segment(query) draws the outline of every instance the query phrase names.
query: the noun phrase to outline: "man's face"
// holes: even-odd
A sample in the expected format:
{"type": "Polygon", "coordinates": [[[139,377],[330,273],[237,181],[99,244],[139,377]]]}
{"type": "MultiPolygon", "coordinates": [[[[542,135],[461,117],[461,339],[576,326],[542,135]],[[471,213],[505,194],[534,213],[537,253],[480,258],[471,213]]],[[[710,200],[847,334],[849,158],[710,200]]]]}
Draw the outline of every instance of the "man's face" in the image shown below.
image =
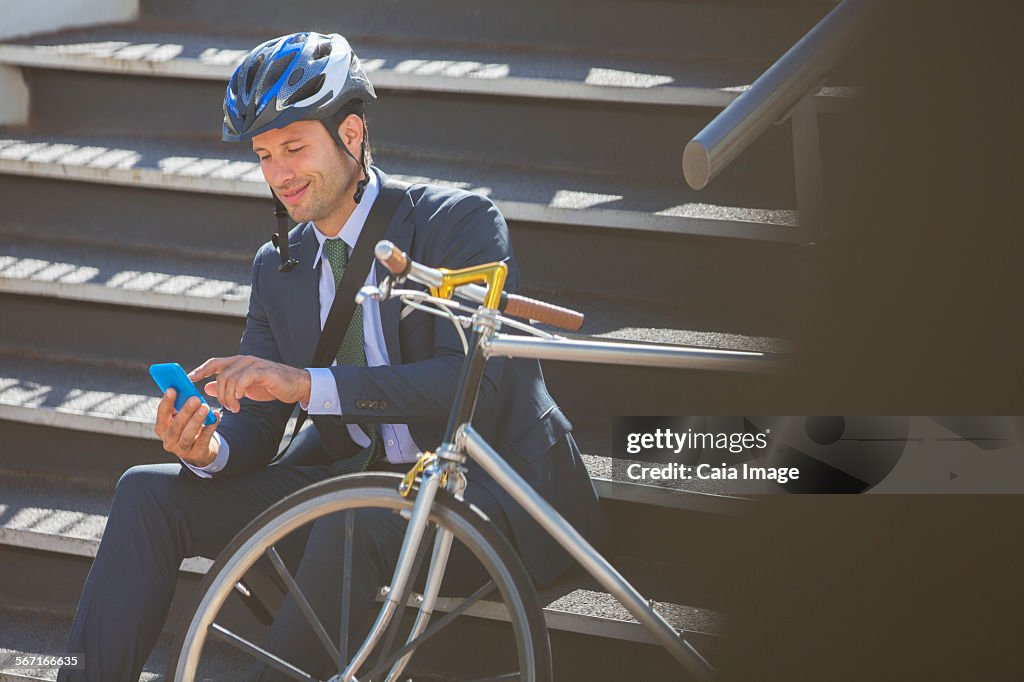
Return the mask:
{"type": "Polygon", "coordinates": [[[264,178],[296,222],[323,221],[344,210],[346,197],[350,197],[358,170],[356,164],[342,152],[320,122],[307,120],[294,122],[282,128],[271,130],[251,138],[253,150],[259,158],[264,178]]]}

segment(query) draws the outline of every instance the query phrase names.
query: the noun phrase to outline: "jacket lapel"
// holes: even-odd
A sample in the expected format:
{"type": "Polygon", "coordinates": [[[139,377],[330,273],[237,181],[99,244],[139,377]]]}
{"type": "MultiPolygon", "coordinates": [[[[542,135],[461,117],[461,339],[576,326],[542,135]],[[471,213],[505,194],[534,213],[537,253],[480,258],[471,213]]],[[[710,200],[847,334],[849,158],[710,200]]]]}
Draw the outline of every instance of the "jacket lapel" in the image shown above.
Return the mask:
{"type": "Polygon", "coordinates": [[[298,252],[299,263],[290,273],[280,273],[287,283],[286,310],[297,366],[304,367],[311,366],[317,344],[321,335],[320,322],[319,284],[320,270],[313,267],[313,261],[317,253],[318,245],[311,223],[306,223],[298,236],[298,243],[295,236],[290,235],[289,244],[293,252],[298,252]]]}
{"type": "MultiPolygon", "coordinates": [[[[389,360],[393,366],[402,363],[399,336],[401,301],[397,299],[391,299],[380,304],[381,322],[389,360]]],[[[414,231],[414,224],[405,220],[411,215],[413,206],[411,198],[406,193],[394,214],[383,238],[389,240],[404,252],[408,253],[411,247],[414,231]]],[[[383,281],[388,272],[376,259],[374,265],[375,279],[378,284],[383,281]]],[[[382,188],[387,182],[389,176],[375,168],[382,188]]]]}

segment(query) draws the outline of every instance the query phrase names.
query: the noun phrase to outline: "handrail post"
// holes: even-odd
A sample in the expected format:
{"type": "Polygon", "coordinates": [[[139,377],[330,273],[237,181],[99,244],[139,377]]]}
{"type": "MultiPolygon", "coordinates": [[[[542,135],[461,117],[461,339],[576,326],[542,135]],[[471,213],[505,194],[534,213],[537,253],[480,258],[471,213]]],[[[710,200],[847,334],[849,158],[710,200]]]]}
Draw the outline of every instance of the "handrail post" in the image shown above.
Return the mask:
{"type": "Polygon", "coordinates": [[[818,123],[818,110],[813,95],[808,95],[794,108],[790,116],[793,151],[796,197],[797,203],[799,244],[805,246],[813,243],[818,239],[823,228],[823,206],[824,202],[822,174],[822,164],[818,123]]]}

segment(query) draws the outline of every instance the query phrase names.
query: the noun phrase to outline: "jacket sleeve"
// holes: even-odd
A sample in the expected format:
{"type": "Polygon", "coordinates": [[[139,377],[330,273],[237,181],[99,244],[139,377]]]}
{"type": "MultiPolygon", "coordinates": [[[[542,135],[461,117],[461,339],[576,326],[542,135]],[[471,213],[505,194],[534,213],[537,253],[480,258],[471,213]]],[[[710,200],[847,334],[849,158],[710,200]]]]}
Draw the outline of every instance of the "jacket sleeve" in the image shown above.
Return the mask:
{"type": "MultiPolygon", "coordinates": [[[[293,409],[293,405],[275,401],[260,402],[245,398],[240,401],[239,413],[224,411],[217,431],[230,445],[230,455],[225,468],[216,473],[214,477],[234,476],[266,466],[277,453],[287,421],[293,409]]],[[[265,245],[257,254],[253,264],[251,292],[248,311],[240,346],[240,354],[251,355],[275,362],[282,362],[280,353],[262,304],[260,288],[260,271],[263,266],[262,261],[268,252],[274,253],[272,249],[265,245]]]]}
{"type": "MultiPolygon", "coordinates": [[[[407,364],[377,367],[336,366],[331,368],[337,384],[343,412],[342,421],[350,423],[405,423],[429,419],[442,419],[449,414],[455,395],[461,367],[465,356],[459,336],[449,320],[433,317],[434,354],[431,358],[407,364]]],[[[512,252],[506,223],[498,210],[490,200],[479,195],[467,194],[455,201],[445,215],[433,215],[429,232],[431,265],[453,269],[504,260],[509,266],[505,290],[511,293],[518,290],[519,274],[512,252]]],[[[504,364],[503,359],[488,360],[478,399],[478,410],[486,410],[495,397],[504,364]]]]}

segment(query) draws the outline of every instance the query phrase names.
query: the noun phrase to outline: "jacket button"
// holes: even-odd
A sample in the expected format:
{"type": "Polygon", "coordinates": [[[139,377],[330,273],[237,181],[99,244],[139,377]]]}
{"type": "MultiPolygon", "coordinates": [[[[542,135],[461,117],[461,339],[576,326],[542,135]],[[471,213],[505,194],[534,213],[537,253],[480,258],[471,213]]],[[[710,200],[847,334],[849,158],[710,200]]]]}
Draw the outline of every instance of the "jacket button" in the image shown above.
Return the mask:
{"type": "Polygon", "coordinates": [[[355,404],[356,404],[356,407],[361,409],[365,409],[366,405],[366,401],[364,400],[357,400],[355,404]]]}

